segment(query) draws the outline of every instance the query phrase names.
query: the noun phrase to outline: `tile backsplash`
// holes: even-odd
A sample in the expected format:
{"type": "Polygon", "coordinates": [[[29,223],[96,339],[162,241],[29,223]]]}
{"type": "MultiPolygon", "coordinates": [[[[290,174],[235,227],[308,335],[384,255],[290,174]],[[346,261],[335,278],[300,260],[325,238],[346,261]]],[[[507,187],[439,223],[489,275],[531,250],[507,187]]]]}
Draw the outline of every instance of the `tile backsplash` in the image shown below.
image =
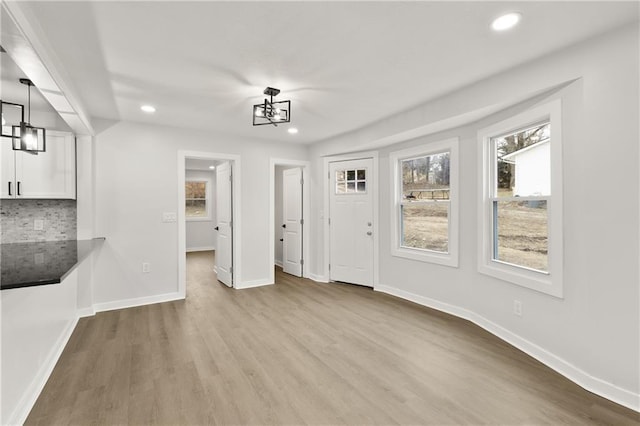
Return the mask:
{"type": "Polygon", "coordinates": [[[75,200],[44,200],[22,199],[8,199],[0,201],[0,223],[1,243],[11,243],[41,241],[52,241],[77,239],[77,205],[75,200]],[[35,221],[42,221],[42,230],[35,230],[35,221]]]}

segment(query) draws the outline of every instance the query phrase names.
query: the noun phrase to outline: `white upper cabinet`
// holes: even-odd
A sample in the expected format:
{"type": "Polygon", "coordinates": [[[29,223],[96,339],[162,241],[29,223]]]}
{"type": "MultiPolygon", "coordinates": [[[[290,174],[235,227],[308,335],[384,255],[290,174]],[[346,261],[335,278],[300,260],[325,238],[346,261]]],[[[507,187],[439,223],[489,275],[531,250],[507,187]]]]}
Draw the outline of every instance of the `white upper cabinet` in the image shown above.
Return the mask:
{"type": "Polygon", "coordinates": [[[76,199],[76,153],[75,136],[71,133],[52,131],[46,131],[46,151],[36,155],[20,151],[12,151],[11,138],[2,138],[1,145],[0,173],[2,180],[0,193],[2,198],[51,199],[76,199]]]}

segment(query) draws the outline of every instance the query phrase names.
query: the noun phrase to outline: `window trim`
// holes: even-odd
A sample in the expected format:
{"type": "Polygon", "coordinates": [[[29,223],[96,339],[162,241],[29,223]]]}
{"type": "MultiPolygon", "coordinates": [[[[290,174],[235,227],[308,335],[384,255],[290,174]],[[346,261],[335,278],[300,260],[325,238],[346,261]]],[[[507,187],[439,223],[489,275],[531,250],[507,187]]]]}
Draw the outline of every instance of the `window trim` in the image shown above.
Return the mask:
{"type": "Polygon", "coordinates": [[[392,152],[389,155],[391,191],[391,252],[392,256],[453,267],[457,268],[459,261],[459,196],[458,188],[459,146],[459,138],[455,137],[434,142],[428,142],[414,147],[392,152]],[[402,228],[400,209],[402,201],[401,161],[417,157],[438,154],[444,152],[450,152],[449,199],[449,227],[448,253],[440,252],[423,249],[405,247],[401,246],[402,228]]]}
{"type": "Polygon", "coordinates": [[[478,159],[478,258],[478,272],[530,289],[563,299],[563,243],[562,224],[563,220],[562,167],[562,141],[561,100],[557,100],[535,107],[478,131],[478,140],[480,144],[478,159]],[[536,123],[549,120],[551,131],[551,157],[550,161],[551,177],[551,195],[547,197],[548,253],[548,271],[541,271],[493,259],[493,216],[492,189],[494,173],[491,142],[492,138],[521,129],[536,123]]]}
{"type": "Polygon", "coordinates": [[[193,177],[185,179],[185,188],[187,183],[192,182],[206,182],[205,200],[207,212],[206,216],[200,217],[187,216],[186,212],[186,187],[185,190],[185,196],[184,200],[185,206],[185,219],[187,222],[212,221],[213,219],[211,204],[212,196],[212,179],[207,177],[193,177]]]}

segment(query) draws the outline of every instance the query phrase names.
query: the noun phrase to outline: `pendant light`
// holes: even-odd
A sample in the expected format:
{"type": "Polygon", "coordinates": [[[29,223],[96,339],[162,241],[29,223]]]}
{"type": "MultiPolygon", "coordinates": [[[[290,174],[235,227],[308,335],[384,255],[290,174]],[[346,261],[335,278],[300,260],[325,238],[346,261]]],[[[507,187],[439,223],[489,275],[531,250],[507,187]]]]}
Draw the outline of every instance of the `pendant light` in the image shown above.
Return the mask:
{"type": "Polygon", "coordinates": [[[45,152],[46,140],[46,130],[43,128],[32,126],[30,123],[30,95],[31,87],[34,84],[28,79],[20,79],[19,82],[28,86],[28,98],[27,121],[21,121],[19,126],[12,126],[13,144],[13,149],[15,150],[24,151],[35,154],[39,152],[45,152]]]}

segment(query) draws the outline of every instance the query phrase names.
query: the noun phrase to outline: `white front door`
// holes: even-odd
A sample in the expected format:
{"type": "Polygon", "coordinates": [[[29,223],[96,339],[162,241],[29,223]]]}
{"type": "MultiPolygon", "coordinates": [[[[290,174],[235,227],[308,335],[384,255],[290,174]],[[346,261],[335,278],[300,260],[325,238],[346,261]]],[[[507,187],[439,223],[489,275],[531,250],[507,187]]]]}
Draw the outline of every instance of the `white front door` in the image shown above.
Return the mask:
{"type": "Polygon", "coordinates": [[[302,207],[302,168],[284,169],[283,177],[283,271],[290,274],[300,277],[302,276],[302,264],[303,260],[302,255],[302,207]]]}
{"type": "Polygon", "coordinates": [[[373,287],[373,190],[372,185],[373,159],[364,159],[334,162],[330,163],[330,213],[329,217],[330,235],[330,280],[339,281],[369,286],[373,287]]]}
{"type": "Polygon", "coordinates": [[[232,254],[233,246],[232,198],[232,167],[230,162],[226,162],[216,167],[216,210],[217,224],[216,228],[217,234],[216,253],[215,257],[217,277],[219,281],[230,287],[233,287],[233,258],[232,254]]]}

